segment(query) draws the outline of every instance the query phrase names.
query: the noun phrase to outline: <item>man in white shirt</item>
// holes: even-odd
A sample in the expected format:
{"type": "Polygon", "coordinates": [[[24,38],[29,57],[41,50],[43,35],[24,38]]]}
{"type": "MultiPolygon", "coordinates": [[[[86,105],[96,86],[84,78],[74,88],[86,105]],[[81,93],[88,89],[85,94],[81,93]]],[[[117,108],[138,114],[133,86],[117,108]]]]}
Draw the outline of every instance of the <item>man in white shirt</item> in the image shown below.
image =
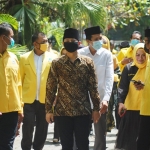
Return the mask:
{"type": "Polygon", "coordinates": [[[40,150],[43,148],[47,135],[48,124],[45,119],[45,105],[46,85],[47,79],[51,64],[52,60],[58,56],[52,52],[47,52],[48,48],[48,40],[45,34],[41,32],[37,32],[39,33],[35,33],[32,37],[32,41],[34,48],[32,51],[28,52],[21,56],[20,61],[20,70],[22,82],[22,100],[24,103],[24,107],[23,112],[24,110],[23,128],[22,126],[23,135],[21,143],[21,146],[23,150],[31,150],[32,145],[33,133],[35,122],[36,119],[36,125],[33,143],[33,149],[36,150],[40,150]]]}
{"type": "Polygon", "coordinates": [[[113,84],[113,79],[114,75],[113,68],[113,61],[111,52],[102,47],[103,42],[102,37],[102,32],[99,26],[95,26],[95,27],[88,28],[83,31],[85,31],[86,39],[88,46],[79,50],[78,51],[79,54],[88,56],[89,57],[93,59],[97,76],[98,80],[98,89],[100,96],[101,101],[100,106],[100,110],[101,118],[100,118],[98,123],[96,124],[94,124],[95,132],[95,139],[94,150],[105,150],[106,148],[106,114],[109,100],[111,95],[113,84]]]}

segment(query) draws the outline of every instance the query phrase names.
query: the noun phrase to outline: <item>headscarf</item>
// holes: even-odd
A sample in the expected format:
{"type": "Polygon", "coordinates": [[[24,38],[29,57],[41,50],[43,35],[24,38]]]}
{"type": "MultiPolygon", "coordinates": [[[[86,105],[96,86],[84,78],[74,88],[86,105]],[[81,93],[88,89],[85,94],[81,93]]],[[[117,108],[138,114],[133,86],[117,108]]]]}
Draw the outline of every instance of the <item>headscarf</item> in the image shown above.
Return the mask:
{"type": "Polygon", "coordinates": [[[132,67],[134,65],[138,67],[139,68],[136,74],[133,78],[133,80],[140,80],[144,82],[145,73],[145,69],[142,68],[146,67],[148,59],[148,55],[144,50],[144,43],[140,43],[136,45],[133,50],[133,60],[132,67]],[[142,49],[143,51],[146,55],[146,60],[143,64],[139,64],[136,59],[136,54],[138,50],[138,49],[142,49]]]}
{"type": "MultiPolygon", "coordinates": [[[[134,66],[138,67],[138,70],[134,77],[133,76],[132,80],[137,80],[135,81],[142,80],[140,81],[144,82],[145,76],[146,67],[148,60],[148,55],[145,53],[144,48],[144,43],[140,43],[136,45],[133,50],[133,61],[131,65],[132,66],[136,65],[134,66]],[[136,54],[139,49],[142,49],[146,56],[146,59],[144,63],[143,64],[139,64],[136,59],[136,54]]],[[[142,89],[141,91],[137,91],[132,82],[130,82],[129,86],[129,90],[125,100],[125,105],[128,110],[140,110],[141,99],[142,95],[142,89]]]]}

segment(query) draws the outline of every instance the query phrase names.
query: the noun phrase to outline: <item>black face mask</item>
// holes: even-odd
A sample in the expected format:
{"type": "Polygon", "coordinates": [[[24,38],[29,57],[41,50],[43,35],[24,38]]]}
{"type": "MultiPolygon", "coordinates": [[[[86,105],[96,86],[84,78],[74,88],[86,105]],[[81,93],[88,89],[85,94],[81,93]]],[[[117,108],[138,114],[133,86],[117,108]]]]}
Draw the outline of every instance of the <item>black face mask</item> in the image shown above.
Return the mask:
{"type": "Polygon", "coordinates": [[[144,45],[144,48],[145,52],[149,54],[150,52],[148,51],[150,50],[146,48],[146,45],[144,45]]]}
{"type": "Polygon", "coordinates": [[[78,48],[78,43],[76,42],[64,42],[64,46],[67,51],[71,53],[76,51],[78,48]]]}

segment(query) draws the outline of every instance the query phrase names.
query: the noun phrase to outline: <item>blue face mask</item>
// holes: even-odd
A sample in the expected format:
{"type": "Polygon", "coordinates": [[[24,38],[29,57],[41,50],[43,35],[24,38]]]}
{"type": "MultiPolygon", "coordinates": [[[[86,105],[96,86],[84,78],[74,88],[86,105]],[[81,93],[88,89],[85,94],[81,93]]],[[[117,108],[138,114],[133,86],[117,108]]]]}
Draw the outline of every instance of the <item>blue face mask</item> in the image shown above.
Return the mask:
{"type": "Polygon", "coordinates": [[[132,39],[130,45],[134,47],[136,44],[140,43],[140,41],[136,39],[132,39]]]}
{"type": "Polygon", "coordinates": [[[10,48],[14,47],[15,43],[14,39],[12,38],[10,38],[10,44],[7,46],[10,48]]]}
{"type": "Polygon", "coordinates": [[[93,46],[92,46],[96,51],[100,49],[101,48],[103,43],[102,40],[98,40],[100,41],[95,41],[93,42],[93,46]]]}

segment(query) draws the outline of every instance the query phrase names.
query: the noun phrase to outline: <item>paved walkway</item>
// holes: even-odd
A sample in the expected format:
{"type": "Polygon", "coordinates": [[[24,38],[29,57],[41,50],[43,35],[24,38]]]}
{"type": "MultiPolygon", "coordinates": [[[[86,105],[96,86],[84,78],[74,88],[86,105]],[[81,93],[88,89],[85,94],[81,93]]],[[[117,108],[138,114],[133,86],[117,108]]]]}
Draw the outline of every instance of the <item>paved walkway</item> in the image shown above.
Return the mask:
{"type": "MultiPolygon", "coordinates": [[[[61,150],[61,146],[59,142],[59,144],[53,144],[52,140],[53,136],[53,124],[50,124],[49,126],[47,139],[45,143],[45,145],[43,149],[44,150],[61,150]]],[[[109,132],[107,135],[106,141],[107,139],[107,149],[105,150],[114,150],[115,141],[116,137],[117,130],[115,129],[113,129],[110,134],[109,132]]],[[[14,145],[14,150],[21,150],[21,145],[20,147],[21,139],[21,135],[20,135],[16,137],[14,145]]],[[[93,150],[94,140],[94,135],[92,135],[89,137],[90,143],[90,150],[93,150]]]]}

